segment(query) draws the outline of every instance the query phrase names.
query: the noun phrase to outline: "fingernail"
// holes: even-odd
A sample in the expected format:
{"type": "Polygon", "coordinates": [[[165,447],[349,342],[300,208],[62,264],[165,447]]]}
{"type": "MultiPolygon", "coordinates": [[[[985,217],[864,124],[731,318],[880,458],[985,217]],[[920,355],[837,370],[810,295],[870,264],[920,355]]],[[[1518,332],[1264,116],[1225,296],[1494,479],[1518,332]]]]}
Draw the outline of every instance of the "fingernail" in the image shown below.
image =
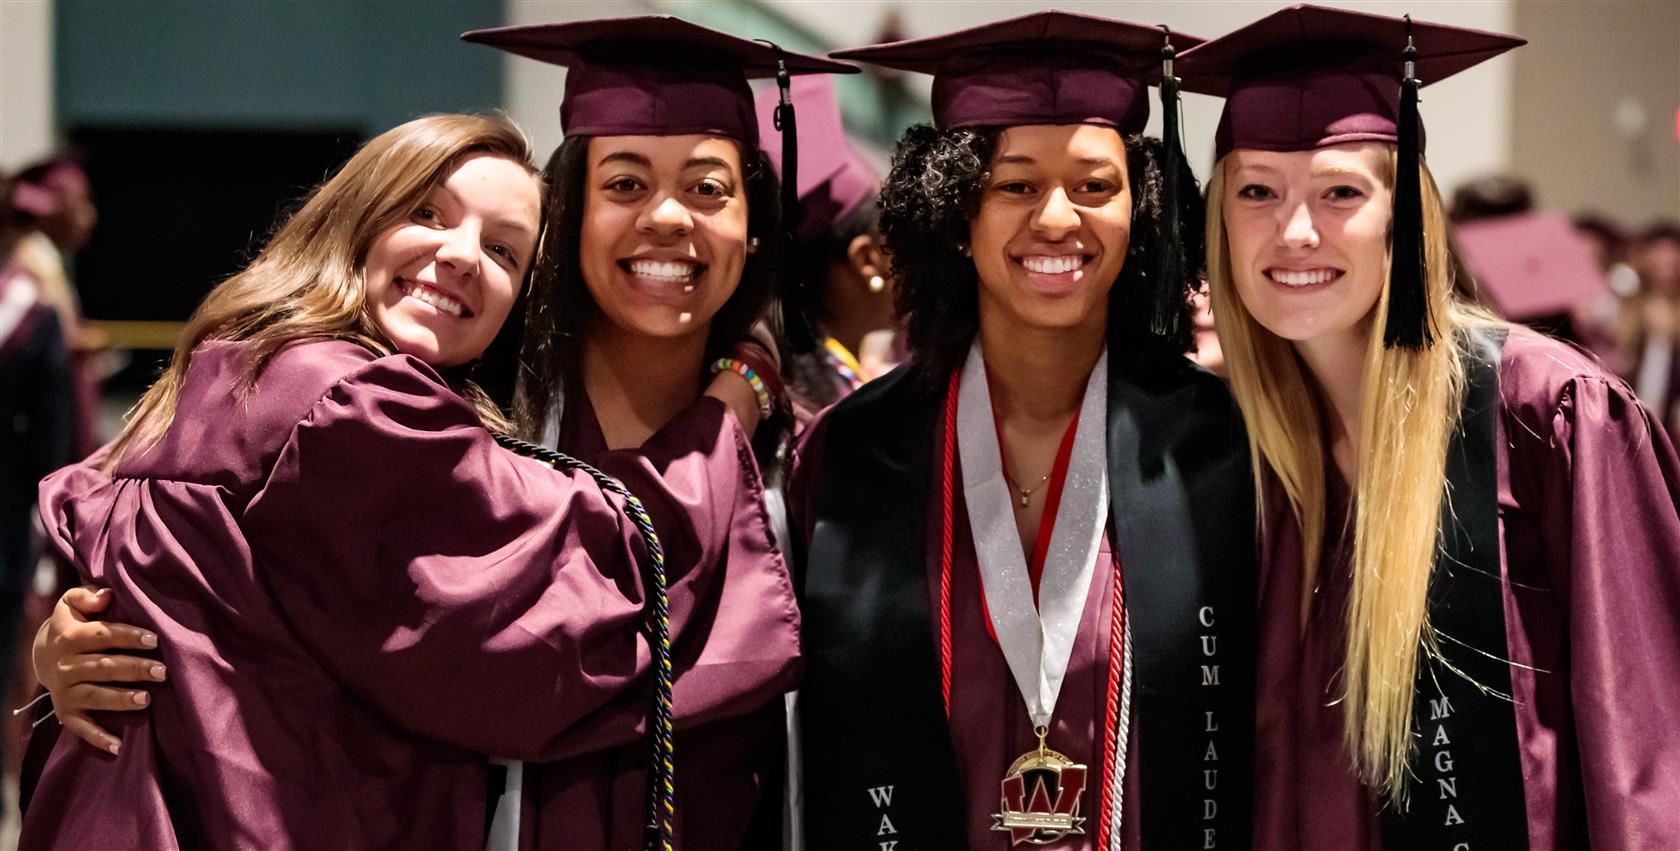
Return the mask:
{"type": "Polygon", "coordinates": [[[149,695],[144,692],[135,692],[131,694],[132,701],[138,705],[146,705],[149,700],[149,695]]]}
{"type": "Polygon", "coordinates": [[[166,670],[165,666],[161,664],[155,664],[150,667],[150,674],[153,679],[162,681],[165,678],[166,670]]]}
{"type": "Polygon", "coordinates": [[[94,597],[102,597],[107,596],[111,593],[109,588],[101,588],[95,592],[94,597]]]}
{"type": "Polygon", "coordinates": [[[141,641],[143,645],[149,648],[156,647],[158,642],[157,635],[150,633],[144,633],[141,637],[141,641]]]}
{"type": "Polygon", "coordinates": [[[119,753],[120,745],[117,741],[112,741],[107,744],[106,749],[114,755],[119,753]]]}

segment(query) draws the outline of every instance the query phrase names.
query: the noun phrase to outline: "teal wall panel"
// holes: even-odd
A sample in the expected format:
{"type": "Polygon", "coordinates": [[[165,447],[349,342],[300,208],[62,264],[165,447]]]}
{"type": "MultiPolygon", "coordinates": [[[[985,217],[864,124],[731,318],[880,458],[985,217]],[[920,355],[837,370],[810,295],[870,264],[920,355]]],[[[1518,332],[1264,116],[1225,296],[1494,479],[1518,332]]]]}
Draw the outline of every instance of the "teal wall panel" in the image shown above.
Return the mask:
{"type": "Polygon", "coordinates": [[[371,134],[425,112],[491,109],[501,97],[501,54],[457,40],[461,30],[498,24],[504,18],[500,0],[57,0],[55,25],[57,98],[60,125],[208,125],[222,127],[354,127],[371,134]]]}

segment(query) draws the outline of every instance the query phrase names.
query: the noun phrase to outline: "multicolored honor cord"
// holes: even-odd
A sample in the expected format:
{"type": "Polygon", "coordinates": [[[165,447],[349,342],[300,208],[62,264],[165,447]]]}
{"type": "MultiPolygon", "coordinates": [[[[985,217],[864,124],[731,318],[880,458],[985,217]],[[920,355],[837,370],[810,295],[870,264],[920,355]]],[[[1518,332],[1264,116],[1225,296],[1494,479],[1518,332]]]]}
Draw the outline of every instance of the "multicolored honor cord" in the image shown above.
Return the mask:
{"type": "Polygon", "coordinates": [[[517,454],[541,461],[558,470],[576,470],[590,475],[603,491],[625,499],[625,512],[644,540],[651,572],[648,583],[652,609],[650,624],[655,661],[655,699],[652,716],[654,737],[653,763],[649,796],[650,815],[646,847],[652,851],[674,851],[674,796],[673,671],[668,586],[663,551],[651,519],[641,501],[617,479],[570,456],[506,435],[496,434],[496,442],[517,454]]]}
{"type": "Polygon", "coordinates": [[[841,343],[833,337],[825,337],[823,342],[825,359],[833,370],[855,390],[862,386],[864,382],[862,375],[862,366],[853,354],[841,343]]]}

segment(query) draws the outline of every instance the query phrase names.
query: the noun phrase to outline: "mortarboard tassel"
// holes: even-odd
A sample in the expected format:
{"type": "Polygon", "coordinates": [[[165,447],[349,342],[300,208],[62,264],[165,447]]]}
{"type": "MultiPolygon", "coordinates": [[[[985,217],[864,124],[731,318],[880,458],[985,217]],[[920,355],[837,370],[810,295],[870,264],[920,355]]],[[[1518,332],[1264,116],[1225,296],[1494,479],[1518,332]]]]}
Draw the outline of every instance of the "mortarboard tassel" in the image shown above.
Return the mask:
{"type": "Polygon", "coordinates": [[[1157,260],[1150,312],[1150,332],[1175,342],[1185,336],[1183,283],[1185,275],[1179,213],[1179,177],[1183,160],[1178,119],[1178,80],[1174,75],[1175,49],[1172,44],[1170,30],[1162,24],[1165,37],[1162,53],[1163,73],[1160,87],[1165,155],[1163,165],[1162,205],[1165,210],[1166,239],[1157,260]]]}
{"type": "Polygon", "coordinates": [[[1407,15],[1408,37],[1404,53],[1404,67],[1397,132],[1398,154],[1392,216],[1391,271],[1384,343],[1386,347],[1428,348],[1433,342],[1427,287],[1427,269],[1424,249],[1421,194],[1418,95],[1421,84],[1414,73],[1417,51],[1410,33],[1410,19],[1407,15]]]}
{"type": "Polygon", "coordinates": [[[774,126],[781,134],[781,219],[782,229],[778,271],[783,331],[793,351],[800,353],[809,352],[816,347],[815,332],[811,324],[811,316],[814,309],[810,282],[799,280],[795,256],[796,236],[802,212],[798,196],[798,137],[795,111],[791,95],[791,80],[779,46],[766,41],[777,53],[777,82],[779,101],[774,113],[774,126]]]}

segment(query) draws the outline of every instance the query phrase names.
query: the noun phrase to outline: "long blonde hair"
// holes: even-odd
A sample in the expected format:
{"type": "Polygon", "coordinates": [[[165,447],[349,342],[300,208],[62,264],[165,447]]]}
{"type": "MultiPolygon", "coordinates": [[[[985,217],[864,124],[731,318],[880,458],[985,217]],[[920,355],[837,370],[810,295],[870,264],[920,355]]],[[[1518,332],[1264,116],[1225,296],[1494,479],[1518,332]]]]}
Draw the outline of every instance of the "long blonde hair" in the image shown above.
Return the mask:
{"type": "MultiPolygon", "coordinates": [[[[1447,449],[1459,423],[1465,380],[1458,330],[1488,323],[1491,319],[1456,298],[1446,220],[1439,192],[1427,168],[1420,164],[1427,271],[1426,291],[1435,343],[1426,349],[1386,348],[1383,342],[1390,293],[1386,283],[1376,306],[1364,363],[1357,438],[1358,474],[1354,489],[1352,579],[1348,602],[1343,708],[1346,746],[1361,780],[1393,802],[1403,803],[1412,741],[1412,707],[1420,652],[1439,659],[1439,646],[1426,614],[1428,585],[1438,546],[1447,449]]],[[[1222,209],[1226,160],[1219,161],[1209,182],[1206,248],[1215,321],[1236,398],[1245,416],[1257,485],[1270,473],[1282,486],[1301,534],[1303,550],[1302,618],[1315,588],[1326,530],[1325,425],[1316,384],[1290,342],[1268,331],[1251,316],[1235,290],[1222,209]]],[[[1381,176],[1392,188],[1395,165],[1391,155],[1381,176]]]]}
{"type": "MultiPolygon", "coordinates": [[[[411,214],[464,154],[483,152],[510,160],[535,174],[528,140],[516,126],[501,117],[447,114],[427,116],[407,122],[368,141],[289,218],[247,268],[215,287],[195,311],[175,347],[169,366],[137,403],[105,464],[108,471],[131,451],[142,450],[159,440],[171,423],[193,351],[207,339],[241,340],[252,343],[243,389],[251,389],[265,366],[288,344],[308,339],[343,339],[387,355],[392,349],[366,309],[365,259],[374,238],[411,214]]],[[[476,385],[462,379],[455,388],[472,402],[488,426],[505,430],[509,427],[501,412],[476,385]]]]}

